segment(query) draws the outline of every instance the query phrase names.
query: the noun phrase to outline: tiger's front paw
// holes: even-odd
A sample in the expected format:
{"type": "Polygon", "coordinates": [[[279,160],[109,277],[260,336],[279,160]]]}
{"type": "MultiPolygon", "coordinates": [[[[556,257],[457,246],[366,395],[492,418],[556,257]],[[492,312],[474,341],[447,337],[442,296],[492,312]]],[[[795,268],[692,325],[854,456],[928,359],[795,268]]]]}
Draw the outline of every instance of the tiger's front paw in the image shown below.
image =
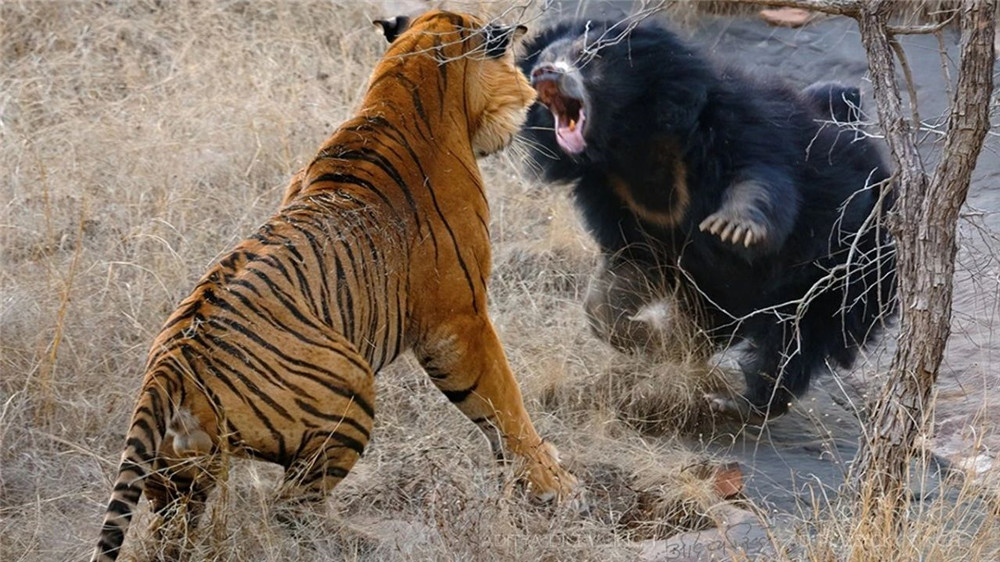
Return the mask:
{"type": "Polygon", "coordinates": [[[725,208],[710,215],[699,224],[699,230],[703,232],[707,231],[712,234],[718,236],[722,241],[747,247],[765,242],[767,235],[767,225],[753,220],[740,213],[725,208]]]}
{"type": "Polygon", "coordinates": [[[541,443],[527,469],[526,477],[528,489],[534,500],[540,503],[557,503],[578,511],[583,511],[588,507],[582,484],[574,476],[560,464],[557,450],[550,443],[541,443]]]}

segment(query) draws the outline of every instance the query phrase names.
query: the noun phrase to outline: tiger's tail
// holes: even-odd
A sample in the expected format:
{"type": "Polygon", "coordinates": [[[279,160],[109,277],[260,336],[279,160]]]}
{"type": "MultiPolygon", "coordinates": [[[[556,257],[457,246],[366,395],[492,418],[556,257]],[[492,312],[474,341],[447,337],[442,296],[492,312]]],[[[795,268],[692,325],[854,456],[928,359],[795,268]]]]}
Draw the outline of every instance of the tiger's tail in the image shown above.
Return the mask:
{"type": "Polygon", "coordinates": [[[153,461],[166,434],[167,423],[171,415],[171,402],[164,389],[154,385],[146,385],[139,399],[133,414],[113,491],[110,498],[97,546],[91,562],[110,562],[117,558],[137,504],[146,487],[146,480],[153,469],[153,461]]]}

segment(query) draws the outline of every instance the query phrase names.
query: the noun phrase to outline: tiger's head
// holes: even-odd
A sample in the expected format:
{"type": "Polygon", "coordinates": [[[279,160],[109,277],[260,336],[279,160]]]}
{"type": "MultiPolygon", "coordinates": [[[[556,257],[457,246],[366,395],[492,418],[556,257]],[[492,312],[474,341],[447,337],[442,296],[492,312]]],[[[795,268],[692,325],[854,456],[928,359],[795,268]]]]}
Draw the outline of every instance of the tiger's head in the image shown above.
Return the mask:
{"type": "Polygon", "coordinates": [[[437,83],[417,82],[414,87],[435,88],[445,96],[456,96],[467,119],[468,133],[475,156],[484,156],[501,150],[511,142],[519,130],[536,95],[529,82],[515,65],[514,46],[527,30],[524,26],[507,26],[485,22],[474,16],[441,11],[432,11],[412,20],[402,17],[375,21],[391,44],[386,56],[430,56],[437,63],[436,76],[432,77],[437,83]]]}

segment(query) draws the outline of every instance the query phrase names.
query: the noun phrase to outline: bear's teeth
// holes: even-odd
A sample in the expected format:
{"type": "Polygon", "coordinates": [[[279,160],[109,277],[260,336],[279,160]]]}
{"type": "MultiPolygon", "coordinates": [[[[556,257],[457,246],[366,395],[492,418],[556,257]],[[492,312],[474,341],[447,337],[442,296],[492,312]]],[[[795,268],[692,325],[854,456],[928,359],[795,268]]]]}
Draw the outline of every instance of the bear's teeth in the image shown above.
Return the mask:
{"type": "Polygon", "coordinates": [[[575,131],[577,122],[575,120],[571,119],[569,121],[569,129],[571,132],[575,131]]]}

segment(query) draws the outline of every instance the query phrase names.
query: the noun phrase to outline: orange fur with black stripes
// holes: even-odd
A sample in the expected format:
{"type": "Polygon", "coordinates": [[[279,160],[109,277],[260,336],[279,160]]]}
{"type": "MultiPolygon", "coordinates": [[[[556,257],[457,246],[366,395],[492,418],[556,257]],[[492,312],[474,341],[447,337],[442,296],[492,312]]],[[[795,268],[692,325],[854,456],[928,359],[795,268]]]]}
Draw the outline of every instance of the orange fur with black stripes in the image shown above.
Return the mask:
{"type": "Polygon", "coordinates": [[[280,495],[284,498],[320,499],[348,473],[368,442],[374,415],[373,374],[405,350],[412,348],[436,386],[486,433],[498,456],[505,450],[522,463],[530,490],[543,500],[571,495],[577,481],[559,465],[555,450],[536,434],[487,312],[486,283],[490,274],[489,211],[476,156],[503,149],[517,131],[535,94],[514,64],[509,45],[522,30],[485,24],[472,16],[435,12],[419,18],[394,41],[373,74],[359,113],[340,127],[290,185],[280,211],[212,268],[171,316],[153,344],[94,560],[115,560],[140,496],[144,492],[161,521],[182,515],[190,529],[221,469],[223,451],[279,463],[287,469],[280,495]]]}

